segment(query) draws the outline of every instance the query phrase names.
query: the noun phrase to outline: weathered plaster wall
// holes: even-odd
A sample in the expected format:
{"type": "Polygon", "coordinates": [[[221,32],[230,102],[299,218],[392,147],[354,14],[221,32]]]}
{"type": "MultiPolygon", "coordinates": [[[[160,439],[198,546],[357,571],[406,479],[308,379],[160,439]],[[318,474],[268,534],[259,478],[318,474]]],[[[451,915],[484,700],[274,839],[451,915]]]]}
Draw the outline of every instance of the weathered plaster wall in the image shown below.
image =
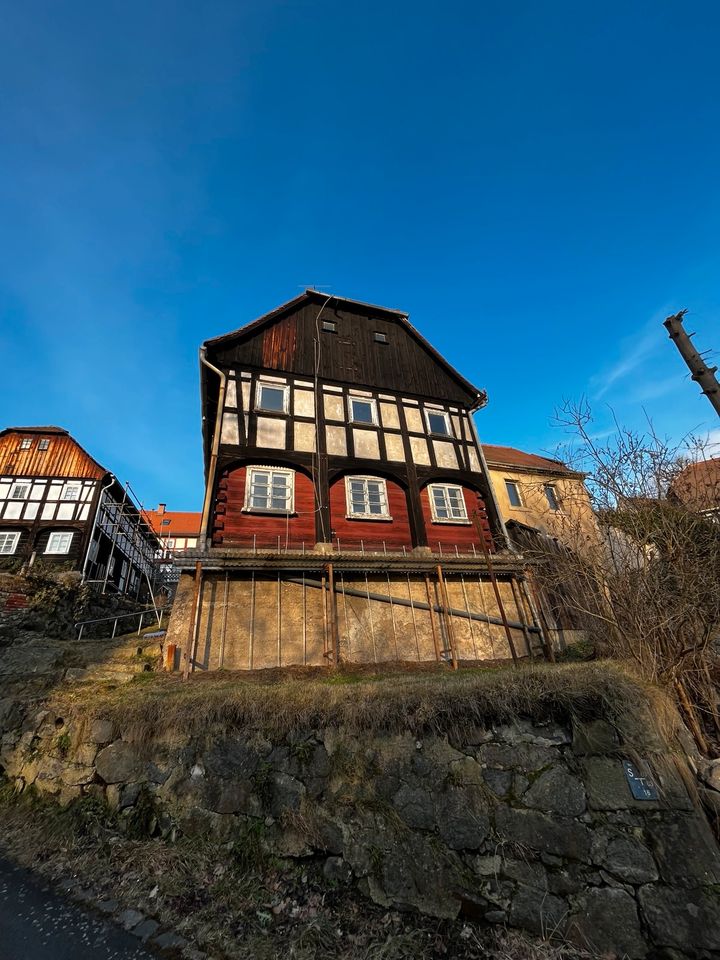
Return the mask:
{"type": "Polygon", "coordinates": [[[521,722],[465,733],[460,741],[446,737],[379,736],[351,737],[336,729],[310,730],[271,742],[253,731],[186,741],[180,735],[141,745],[121,736],[109,721],[97,720],[85,731],[69,729],[62,719],[42,710],[3,736],[1,759],[5,774],[21,789],[33,787],[66,803],[84,794],[103,798],[127,817],[141,800],[156,805],[148,830],[159,838],[212,832],[241,843],[253,841],[282,857],[324,858],[326,874],[336,882],[353,883],[376,903],[437,916],[505,924],[548,936],[566,937],[607,957],[711,958],[720,952],[720,854],[707,820],[694,805],[673,759],[659,751],[647,754],[657,773],[658,801],[633,800],[621,763],[631,748],[618,742],[614,729],[602,720],[579,724],[521,722]]]}

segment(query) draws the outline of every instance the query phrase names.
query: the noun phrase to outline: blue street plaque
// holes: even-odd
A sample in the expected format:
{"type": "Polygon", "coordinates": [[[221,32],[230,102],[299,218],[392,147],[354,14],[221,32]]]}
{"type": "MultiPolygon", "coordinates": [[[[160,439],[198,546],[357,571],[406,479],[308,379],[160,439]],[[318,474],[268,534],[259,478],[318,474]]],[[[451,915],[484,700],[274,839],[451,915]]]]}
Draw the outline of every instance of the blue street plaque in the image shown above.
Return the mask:
{"type": "Polygon", "coordinates": [[[647,801],[653,801],[658,800],[658,792],[656,786],[651,778],[642,775],[636,765],[627,760],[623,760],[623,767],[633,796],[636,800],[647,801]]]}

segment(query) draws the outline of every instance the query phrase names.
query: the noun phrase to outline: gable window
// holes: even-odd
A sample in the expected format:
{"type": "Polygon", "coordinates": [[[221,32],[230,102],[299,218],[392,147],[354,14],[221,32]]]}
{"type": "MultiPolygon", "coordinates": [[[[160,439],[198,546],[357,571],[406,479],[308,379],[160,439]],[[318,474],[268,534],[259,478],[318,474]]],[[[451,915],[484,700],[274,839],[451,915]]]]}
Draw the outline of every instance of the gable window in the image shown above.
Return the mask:
{"type": "Polygon", "coordinates": [[[23,438],[20,442],[19,449],[24,450],[30,449],[32,445],[32,439],[28,438],[23,438]]]}
{"type": "Polygon", "coordinates": [[[73,536],[73,532],[54,532],[50,534],[47,545],[45,549],[45,554],[68,554],[73,536]]]}
{"type": "Polygon", "coordinates": [[[337,326],[336,321],[330,320],[324,320],[322,323],[322,330],[326,332],[337,332],[337,326]]]}
{"type": "Polygon", "coordinates": [[[388,339],[386,334],[381,332],[374,332],[374,342],[386,344],[388,343],[388,339]]]}
{"type": "Polygon", "coordinates": [[[278,385],[263,383],[258,383],[256,399],[256,408],[260,410],[271,412],[283,413],[287,412],[287,387],[283,385],[278,385]]]}
{"type": "Polygon", "coordinates": [[[63,489],[61,500],[80,500],[81,484],[77,483],[66,483],[63,489]]]}
{"type": "Polygon", "coordinates": [[[161,525],[164,526],[169,526],[171,522],[169,519],[165,519],[161,521],[161,525]]]}
{"type": "Polygon", "coordinates": [[[50,439],[40,439],[38,443],[38,451],[47,451],[49,447],[50,443],[50,439]]]}
{"type": "Polygon", "coordinates": [[[425,412],[428,431],[432,434],[446,436],[451,436],[450,423],[448,413],[426,409],[425,412]]]}
{"type": "Polygon", "coordinates": [[[288,514],[292,513],[294,509],[294,471],[287,469],[267,467],[249,467],[247,473],[245,510],[255,512],[266,512],[288,514]]]}
{"type": "Polygon", "coordinates": [[[346,480],[346,501],[349,518],[380,519],[388,520],[392,519],[389,513],[386,480],[379,478],[348,476],[346,480]]]}
{"type": "Polygon", "coordinates": [[[552,484],[544,484],[544,492],[549,506],[552,511],[560,511],[560,504],[555,486],[552,484]]]}
{"type": "Polygon", "coordinates": [[[28,482],[19,482],[14,484],[11,490],[9,499],[16,500],[24,500],[28,498],[30,492],[31,484],[28,482]]]}
{"type": "Polygon", "coordinates": [[[469,523],[466,505],[462,489],[460,486],[448,484],[431,484],[428,488],[433,522],[460,523],[469,523]]]}
{"type": "Polygon", "coordinates": [[[519,484],[515,481],[506,479],[505,482],[506,490],[509,502],[511,507],[522,507],[523,505],[520,493],[519,484]]]}
{"type": "Polygon", "coordinates": [[[354,423],[373,425],[377,424],[376,408],[374,400],[349,397],[350,415],[350,421],[354,423]]]}
{"type": "Polygon", "coordinates": [[[14,554],[19,540],[20,534],[19,532],[0,532],[0,555],[9,555],[14,554]]]}

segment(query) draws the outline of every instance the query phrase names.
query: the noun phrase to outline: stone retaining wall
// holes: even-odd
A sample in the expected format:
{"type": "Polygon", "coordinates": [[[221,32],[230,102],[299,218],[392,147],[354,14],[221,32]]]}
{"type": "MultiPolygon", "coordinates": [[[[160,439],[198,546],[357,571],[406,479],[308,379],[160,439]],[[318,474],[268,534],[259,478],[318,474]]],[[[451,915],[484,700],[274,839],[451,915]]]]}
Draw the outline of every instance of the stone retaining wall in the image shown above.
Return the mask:
{"type": "Polygon", "coordinates": [[[31,786],[66,803],[85,795],[102,798],[124,818],[144,819],[148,834],[168,843],[178,833],[223,835],[284,857],[322,858],[329,883],[354,883],[376,903],[445,918],[458,917],[513,926],[547,936],[565,937],[607,957],[709,958],[720,956],[720,853],[704,814],[695,806],[684,783],[683,770],[659,749],[645,758],[655,770],[658,800],[634,800],[622,762],[630,752],[607,722],[533,724],[528,721],[474,731],[459,742],[447,737],[371,736],[359,740],[336,729],[314,730],[273,743],[250,733],[188,741],[180,737],[140,745],[122,737],[109,721],[97,720],[85,730],[69,729],[64,720],[42,709],[3,737],[0,761],[20,791],[31,786]]]}

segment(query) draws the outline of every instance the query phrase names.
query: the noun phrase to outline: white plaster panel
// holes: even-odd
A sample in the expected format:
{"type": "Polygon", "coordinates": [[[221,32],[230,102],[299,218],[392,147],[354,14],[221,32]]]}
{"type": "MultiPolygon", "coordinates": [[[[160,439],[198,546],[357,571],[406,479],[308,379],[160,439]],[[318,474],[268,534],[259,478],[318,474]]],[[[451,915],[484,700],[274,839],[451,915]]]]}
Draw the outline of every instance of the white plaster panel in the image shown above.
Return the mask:
{"type": "Polygon", "coordinates": [[[342,387],[326,384],[323,388],[325,392],[342,393],[342,387]]]}
{"type": "Polygon", "coordinates": [[[0,499],[7,499],[10,491],[10,483],[0,483],[0,499]]]}
{"type": "Polygon", "coordinates": [[[314,418],[315,414],[314,394],[310,391],[296,389],[294,393],[294,415],[299,416],[314,418]]]}
{"type": "Polygon", "coordinates": [[[228,444],[239,444],[239,433],[238,418],[237,413],[225,411],[222,419],[221,442],[228,444]]]}
{"type": "Polygon", "coordinates": [[[377,431],[371,430],[366,430],[353,428],[353,439],[355,456],[360,458],[375,459],[379,459],[379,443],[377,431]]]}
{"type": "Polygon", "coordinates": [[[372,398],[372,392],[355,389],[349,389],[349,395],[357,397],[365,397],[372,398]]]}
{"type": "Polygon", "coordinates": [[[249,410],[250,406],[250,397],[251,385],[249,381],[244,380],[241,384],[242,403],[244,410],[249,410]]]}
{"type": "Polygon", "coordinates": [[[295,380],[295,386],[298,387],[313,388],[313,383],[309,381],[299,380],[295,380]]]}
{"type": "Polygon", "coordinates": [[[296,422],[294,425],[294,449],[301,451],[306,451],[315,452],[315,425],[311,423],[296,422]]]}
{"type": "Polygon", "coordinates": [[[46,520],[53,519],[56,507],[56,504],[52,503],[44,503],[42,510],[41,519],[46,520]]]}
{"type": "Polygon", "coordinates": [[[334,456],[347,456],[346,432],[345,427],[337,426],[326,426],[326,441],[327,453],[334,456]]]}
{"type": "Polygon", "coordinates": [[[402,438],[399,434],[393,434],[385,433],[385,441],[388,460],[403,462],[405,458],[404,448],[402,438]]]}
{"type": "Polygon", "coordinates": [[[95,484],[91,483],[92,484],[86,484],[83,491],[83,500],[87,501],[91,500],[94,492],[94,488],[95,484]]]}
{"type": "Polygon", "coordinates": [[[455,450],[453,444],[444,441],[432,440],[433,446],[438,466],[444,467],[450,469],[458,469],[458,462],[455,450]]]}
{"type": "Polygon", "coordinates": [[[63,481],[58,482],[54,480],[50,485],[47,497],[47,501],[54,501],[59,500],[63,484],[64,486],[63,481]]]}
{"type": "Polygon", "coordinates": [[[86,504],[82,506],[80,511],[79,518],[81,520],[87,520],[89,514],[90,504],[86,504]]]}
{"type": "Polygon", "coordinates": [[[75,508],[74,503],[62,503],[58,506],[57,517],[58,520],[72,520],[75,508]]]}
{"type": "Polygon", "coordinates": [[[405,410],[405,415],[408,428],[411,432],[424,433],[425,431],[421,415],[419,410],[406,407],[405,410]]]}
{"type": "Polygon", "coordinates": [[[237,408],[237,388],[235,380],[229,380],[227,385],[226,394],[226,407],[233,408],[237,408]]]}
{"type": "Polygon", "coordinates": [[[42,500],[46,486],[46,481],[34,483],[31,490],[29,499],[34,500],[42,500]]]}
{"type": "Polygon", "coordinates": [[[338,396],[332,396],[324,395],[324,411],[326,420],[341,421],[345,420],[344,404],[342,398],[338,396]]]}
{"type": "Polygon", "coordinates": [[[244,419],[245,435],[246,440],[249,434],[249,413],[245,413],[246,414],[243,414],[244,419]]]}
{"type": "Polygon", "coordinates": [[[259,378],[261,382],[285,384],[287,383],[287,378],[283,377],[272,376],[263,374],[259,378]]]}
{"type": "Polygon", "coordinates": [[[241,378],[246,379],[251,379],[251,374],[252,373],[243,371],[242,373],[241,371],[241,378]]]}
{"type": "Polygon", "coordinates": [[[455,437],[460,438],[461,436],[461,432],[460,421],[459,417],[453,415],[451,418],[454,433],[455,437]]]}
{"type": "Polygon", "coordinates": [[[394,402],[396,398],[392,395],[378,394],[379,399],[382,400],[394,402]]]}
{"type": "Polygon", "coordinates": [[[430,459],[426,441],[420,437],[410,437],[410,443],[413,462],[416,464],[426,465],[430,465],[430,459]]]}
{"type": "Polygon", "coordinates": [[[37,516],[39,505],[36,501],[35,503],[27,503],[25,507],[23,518],[27,520],[34,520],[37,516]]]}
{"type": "Polygon", "coordinates": [[[20,519],[22,509],[25,505],[25,501],[9,501],[6,505],[4,515],[4,519],[8,520],[15,519],[20,519]]]}
{"type": "Polygon", "coordinates": [[[413,399],[407,398],[402,398],[403,403],[407,405],[419,406],[418,405],[418,401],[413,399]]]}
{"type": "Polygon", "coordinates": [[[381,419],[383,427],[390,428],[399,429],[400,425],[398,411],[396,405],[393,403],[380,403],[381,419]]]}
{"type": "Polygon", "coordinates": [[[481,472],[481,468],[479,458],[477,452],[473,446],[469,446],[468,450],[470,465],[471,469],[478,472],[481,472]]]}
{"type": "Polygon", "coordinates": [[[286,445],[286,423],[284,419],[263,417],[257,417],[257,438],[256,442],[258,447],[266,447],[276,449],[284,449],[286,445]]]}

